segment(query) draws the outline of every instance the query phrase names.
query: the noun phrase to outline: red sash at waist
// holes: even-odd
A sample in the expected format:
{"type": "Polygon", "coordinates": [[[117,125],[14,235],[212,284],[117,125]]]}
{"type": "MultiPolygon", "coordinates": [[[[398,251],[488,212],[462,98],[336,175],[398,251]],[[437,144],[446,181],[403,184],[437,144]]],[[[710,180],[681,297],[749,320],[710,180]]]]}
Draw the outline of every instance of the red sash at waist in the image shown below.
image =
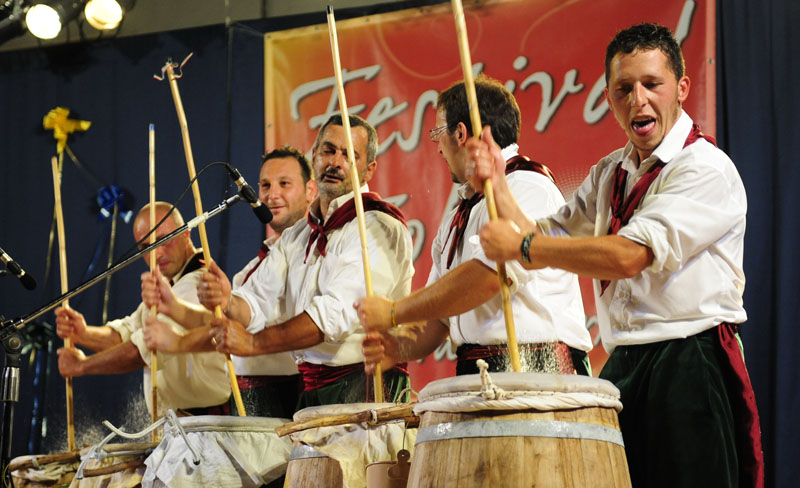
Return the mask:
{"type": "Polygon", "coordinates": [[[240,390],[246,390],[268,386],[288,382],[295,382],[299,380],[298,375],[255,375],[237,376],[236,378],[240,390]]]}
{"type": "MultiPolygon", "coordinates": [[[[364,367],[363,363],[357,363],[341,366],[330,366],[303,362],[298,365],[298,369],[302,375],[304,386],[304,391],[311,391],[335,382],[347,376],[355,373],[364,371],[364,367]]],[[[407,374],[407,363],[399,363],[389,370],[407,374]]]]}

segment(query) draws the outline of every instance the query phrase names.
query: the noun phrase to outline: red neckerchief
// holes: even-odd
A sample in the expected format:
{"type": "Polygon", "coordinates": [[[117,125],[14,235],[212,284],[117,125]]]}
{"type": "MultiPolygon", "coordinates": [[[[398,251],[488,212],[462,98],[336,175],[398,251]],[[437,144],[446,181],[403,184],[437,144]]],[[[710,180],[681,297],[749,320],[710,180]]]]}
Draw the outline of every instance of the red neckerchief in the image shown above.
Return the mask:
{"type": "MultiPolygon", "coordinates": [[[[316,247],[320,255],[324,257],[326,255],[327,239],[326,233],[341,227],[355,218],[356,214],[354,199],[350,199],[334,211],[328,219],[323,225],[318,224],[309,211],[308,220],[308,224],[312,229],[307,246],[306,253],[306,261],[313,244],[316,240],[316,247]]],[[[363,203],[364,211],[381,211],[393,217],[401,222],[407,227],[404,215],[399,208],[387,202],[383,201],[377,193],[371,192],[361,193],[363,203]]]]}
{"type": "MultiPolygon", "coordinates": [[[[653,164],[633,187],[629,196],[625,200],[625,190],[628,173],[622,167],[621,160],[617,166],[615,173],[611,196],[611,221],[607,235],[616,235],[620,228],[627,224],[644,196],[653,182],[660,173],[666,163],[659,161],[653,164]]],[[[685,141],[683,149],[701,138],[705,139],[716,147],[715,139],[702,133],[698,124],[695,123],[685,141]]],[[[609,284],[611,280],[601,280],[601,296],[609,284]]]]}
{"type": "MultiPolygon", "coordinates": [[[[448,252],[447,269],[449,269],[455,256],[456,252],[461,246],[471,211],[474,206],[483,199],[483,193],[476,193],[469,198],[465,199],[461,199],[450,227],[445,245],[453,234],[453,240],[448,252]]],[[[537,172],[547,177],[555,184],[555,179],[551,171],[543,164],[531,160],[524,156],[516,155],[507,162],[505,170],[506,175],[519,170],[537,172]]]]}
{"type": "Polygon", "coordinates": [[[263,260],[269,255],[270,249],[268,245],[264,242],[262,242],[258,254],[258,260],[256,264],[248,271],[242,283],[242,285],[247,282],[249,278],[256,270],[260,265],[263,260]]]}

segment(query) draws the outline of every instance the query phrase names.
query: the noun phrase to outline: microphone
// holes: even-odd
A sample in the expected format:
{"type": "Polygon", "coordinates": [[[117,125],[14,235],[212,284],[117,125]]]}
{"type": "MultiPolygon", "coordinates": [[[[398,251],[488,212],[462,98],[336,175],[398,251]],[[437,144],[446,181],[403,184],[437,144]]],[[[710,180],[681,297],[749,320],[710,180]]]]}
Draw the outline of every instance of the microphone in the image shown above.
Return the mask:
{"type": "Polygon", "coordinates": [[[17,262],[12,259],[1,247],[0,250],[0,258],[5,264],[9,272],[17,276],[24,287],[29,290],[33,290],[36,286],[36,280],[31,275],[26,273],[17,262]]]}
{"type": "Polygon", "coordinates": [[[253,210],[258,219],[265,225],[270,223],[273,217],[269,209],[258,199],[258,195],[254,189],[247,183],[241,174],[237,169],[226,163],[225,165],[232,178],[240,190],[240,194],[253,208],[253,210]]]}

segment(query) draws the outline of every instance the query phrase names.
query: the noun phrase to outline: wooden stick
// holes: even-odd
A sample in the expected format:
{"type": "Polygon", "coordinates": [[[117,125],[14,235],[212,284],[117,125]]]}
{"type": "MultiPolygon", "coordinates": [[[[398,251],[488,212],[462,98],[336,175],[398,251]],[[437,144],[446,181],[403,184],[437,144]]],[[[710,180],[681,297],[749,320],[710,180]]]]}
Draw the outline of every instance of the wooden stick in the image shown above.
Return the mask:
{"type": "Polygon", "coordinates": [[[87,478],[110,474],[126,470],[130,468],[135,468],[144,465],[145,456],[141,454],[132,459],[114,464],[97,468],[85,468],[82,475],[87,478]]]}
{"type": "MultiPolygon", "coordinates": [[[[473,79],[471,58],[466,29],[464,14],[461,0],[451,0],[455,19],[461,61],[464,80],[470,112],[471,123],[474,137],[479,139],[482,129],[479,108],[473,79]]],[[[497,262],[497,273],[500,284],[502,303],[504,313],[506,330],[508,338],[508,348],[513,371],[520,372],[521,366],[512,308],[511,309],[510,294],[504,263],[497,262]]],[[[487,179],[484,183],[484,191],[490,222],[498,219],[491,181],[487,179]]]]}
{"type": "MultiPolygon", "coordinates": [[[[60,277],[62,294],[66,294],[69,289],[68,282],[64,222],[61,195],[61,191],[60,164],[54,155],[51,160],[54,189],[56,217],[57,223],[57,231],[59,246],[60,277]]],[[[67,423],[68,445],[68,450],[74,450],[76,446],[74,426],[73,396],[72,377],[66,377],[66,407],[67,423]]],[[[71,340],[68,336],[64,341],[65,348],[72,348],[71,340]]],[[[68,308],[69,306],[68,299],[62,302],[63,307],[68,308]]]]}
{"type": "MultiPolygon", "coordinates": [[[[10,463],[9,467],[9,471],[21,470],[35,467],[34,458],[37,464],[41,466],[52,463],[67,463],[81,460],[81,455],[88,453],[89,448],[83,449],[46,455],[35,456],[31,458],[10,463]]],[[[116,454],[122,451],[141,451],[142,453],[157,446],[157,443],[122,443],[118,444],[108,444],[103,447],[103,450],[108,453],[108,457],[116,457],[136,454],[116,454]]]]}
{"type": "MultiPolygon", "coordinates": [[[[301,420],[284,424],[274,429],[280,437],[296,432],[314,428],[373,421],[372,411],[366,409],[365,411],[349,414],[341,414],[301,420]]],[[[411,417],[415,403],[405,403],[375,410],[377,422],[383,421],[411,417]]]]}
{"type": "MultiPolygon", "coordinates": [[[[188,126],[172,64],[168,63],[166,70],[180,124],[190,181],[193,180],[192,187],[196,212],[198,216],[203,215],[203,210],[198,183],[195,178],[196,174],[189,135],[188,126]]],[[[231,388],[239,416],[246,416],[246,415],[233,364],[229,354],[225,354],[231,388]]],[[[211,261],[211,256],[204,222],[201,222],[198,226],[206,269],[211,261]]],[[[220,318],[224,315],[220,306],[216,306],[214,312],[215,317],[220,318]]]]}
{"type": "MultiPolygon", "coordinates": [[[[151,245],[155,243],[156,237],[155,224],[156,226],[155,197],[156,192],[155,181],[155,137],[154,126],[151,122],[149,126],[149,191],[150,205],[149,209],[150,227],[151,231],[149,241],[151,245]]],[[[155,423],[158,419],[157,368],[158,370],[157,357],[157,351],[151,351],[150,356],[151,386],[151,403],[152,407],[151,418],[151,422],[155,423]]],[[[157,265],[156,251],[151,251],[149,256],[151,273],[155,273],[157,265]]],[[[152,317],[157,317],[158,310],[158,305],[152,305],[150,312],[152,317]]],[[[157,429],[152,430],[152,438],[153,442],[157,442],[159,438],[157,429]]]]}
{"type": "MultiPolygon", "coordinates": [[[[373,291],[365,221],[362,197],[360,193],[360,183],[355,159],[347,105],[345,95],[338,45],[336,26],[332,7],[327,5],[327,16],[335,76],[338,92],[339,103],[345,134],[350,170],[350,174],[354,195],[354,200],[362,251],[362,256],[366,289],[366,296],[373,297],[373,291]]],[[[383,386],[381,366],[378,364],[373,375],[374,401],[379,403],[383,401],[383,386]]]]}

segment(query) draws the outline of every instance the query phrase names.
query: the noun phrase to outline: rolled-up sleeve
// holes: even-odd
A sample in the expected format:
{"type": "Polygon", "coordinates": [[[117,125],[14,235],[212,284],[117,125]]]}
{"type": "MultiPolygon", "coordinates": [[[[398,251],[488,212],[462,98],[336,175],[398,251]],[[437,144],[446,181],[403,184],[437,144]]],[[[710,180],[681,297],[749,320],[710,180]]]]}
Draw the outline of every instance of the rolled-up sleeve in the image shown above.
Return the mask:
{"type": "Polygon", "coordinates": [[[661,174],[655,191],[644,197],[637,211],[618,234],[650,248],[655,256],[649,270],[655,272],[665,270],[674,272],[700,252],[717,242],[744,220],[746,212],[746,200],[741,191],[741,183],[732,180],[732,176],[713,164],[704,163],[699,157],[692,157],[673,167],[667,164],[661,174]]]}
{"type": "MultiPolygon", "coordinates": [[[[312,297],[305,311],[324,334],[326,343],[340,343],[360,325],[353,303],[359,298],[365,296],[366,290],[361,243],[356,220],[347,223],[339,232],[342,236],[331,246],[333,239],[329,239],[327,253],[323,260],[318,279],[319,293],[312,297]]],[[[414,271],[407,264],[411,262],[412,248],[409,233],[401,222],[381,212],[369,211],[365,215],[371,274],[374,294],[397,299],[408,292],[407,288],[410,278],[407,274],[414,271]]]]}
{"type": "MultiPolygon", "coordinates": [[[[528,218],[532,220],[548,216],[559,210],[565,202],[557,187],[545,176],[535,172],[518,171],[509,175],[509,187],[518,205],[528,218]]],[[[507,278],[511,281],[510,292],[514,293],[535,277],[536,272],[532,270],[526,270],[518,260],[505,262],[507,278]]],[[[497,263],[487,258],[481,245],[478,235],[473,235],[465,244],[466,259],[476,259],[492,269],[496,269],[497,263]]],[[[471,223],[474,218],[477,231],[488,223],[489,219],[485,204],[480,206],[480,212],[474,211],[470,217],[471,223]]]]}
{"type": "Polygon", "coordinates": [[[280,313],[280,298],[284,294],[287,277],[288,267],[285,249],[278,240],[278,244],[272,247],[270,253],[260,264],[256,270],[243,285],[233,290],[231,294],[242,298],[247,304],[250,311],[250,320],[248,324],[244,324],[249,332],[255,333],[263,329],[266,324],[275,320],[280,313]]]}

